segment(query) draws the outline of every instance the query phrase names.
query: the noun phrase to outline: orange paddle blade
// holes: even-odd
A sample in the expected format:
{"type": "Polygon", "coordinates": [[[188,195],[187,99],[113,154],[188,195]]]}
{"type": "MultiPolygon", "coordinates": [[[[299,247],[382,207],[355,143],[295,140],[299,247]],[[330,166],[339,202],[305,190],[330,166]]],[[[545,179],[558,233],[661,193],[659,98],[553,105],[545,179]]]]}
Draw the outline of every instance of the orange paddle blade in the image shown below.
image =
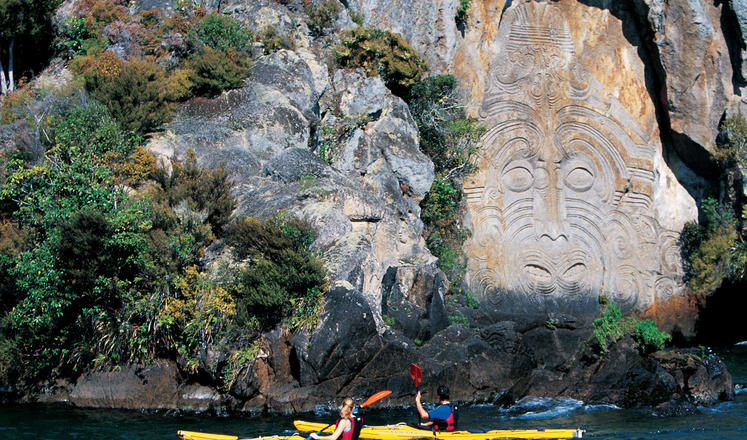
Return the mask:
{"type": "Polygon", "coordinates": [[[361,404],[360,407],[361,408],[365,407],[369,405],[386,397],[392,393],[392,391],[388,390],[383,390],[374,394],[361,404]]]}
{"type": "Polygon", "coordinates": [[[411,363],[410,368],[410,373],[411,377],[415,383],[416,388],[417,388],[422,380],[422,375],[421,370],[419,366],[413,363],[411,363]]]}

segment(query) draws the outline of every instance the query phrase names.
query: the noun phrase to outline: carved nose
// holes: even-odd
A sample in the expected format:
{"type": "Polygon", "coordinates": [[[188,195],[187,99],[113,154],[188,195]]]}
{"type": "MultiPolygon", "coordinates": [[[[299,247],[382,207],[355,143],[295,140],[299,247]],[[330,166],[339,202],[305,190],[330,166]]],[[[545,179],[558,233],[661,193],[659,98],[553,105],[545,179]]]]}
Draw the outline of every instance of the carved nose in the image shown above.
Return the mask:
{"type": "Polygon", "coordinates": [[[565,212],[565,202],[562,190],[553,185],[549,185],[541,190],[536,190],[534,197],[534,215],[535,237],[538,241],[544,239],[548,239],[552,241],[567,240],[569,232],[565,212]]]}
{"type": "MultiPolygon", "coordinates": [[[[533,196],[534,204],[534,215],[535,239],[539,241],[548,239],[554,242],[560,240],[568,240],[568,234],[566,222],[564,193],[560,177],[559,162],[550,158],[550,160],[543,159],[538,161],[535,171],[534,192],[533,196]]],[[[551,145],[544,151],[555,152],[556,150],[551,145]]]]}
{"type": "Polygon", "coordinates": [[[568,235],[566,229],[564,226],[563,222],[555,220],[540,222],[540,223],[536,225],[537,239],[539,240],[548,239],[554,242],[560,240],[568,240],[568,235]]]}

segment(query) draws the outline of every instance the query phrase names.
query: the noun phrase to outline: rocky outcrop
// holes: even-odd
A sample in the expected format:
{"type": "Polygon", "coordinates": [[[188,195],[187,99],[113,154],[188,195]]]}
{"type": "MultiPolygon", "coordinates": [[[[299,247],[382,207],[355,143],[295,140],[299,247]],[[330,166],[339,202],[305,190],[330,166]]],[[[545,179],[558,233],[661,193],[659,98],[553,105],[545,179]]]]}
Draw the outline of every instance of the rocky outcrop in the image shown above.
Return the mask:
{"type": "Polygon", "coordinates": [[[596,357],[589,349],[578,353],[567,365],[554,369],[534,370],[525,381],[517,384],[519,389],[514,388],[511,392],[520,395],[562,395],[585,401],[604,401],[624,408],[637,407],[651,408],[657,415],[680,415],[695,413],[697,406],[712,405],[724,400],[734,400],[734,391],[731,376],[720,359],[711,355],[704,358],[691,353],[671,351],[656,352],[649,356],[641,355],[631,338],[625,338],[616,344],[602,357],[596,357]]]}
{"type": "Polygon", "coordinates": [[[644,356],[630,337],[622,339],[601,356],[588,338],[590,332],[577,328],[578,323],[568,317],[554,317],[551,325],[529,319],[499,322],[478,331],[462,325],[454,325],[437,333],[429,343],[420,348],[391,329],[379,335],[370,309],[361,295],[339,286],[329,292],[330,303],[338,306],[329,310],[314,333],[299,333],[292,337],[283,331],[267,334],[267,343],[256,361],[242,369],[226,392],[188,379],[172,361],[160,361],[147,366],[129,365],[117,370],[86,373],[74,383],[60,382],[47,388],[39,400],[45,402],[64,402],[83,407],[208,412],[220,414],[265,411],[284,413],[315,410],[321,406],[334,407],[339,396],[365,396],[384,388],[395,392],[378,406],[410,405],[412,382],[409,376],[409,362],[418,362],[426,379],[420,389],[432,395],[439,384],[446,384],[452,391],[452,398],[462,404],[477,403],[512,404],[526,396],[567,397],[588,402],[604,402],[624,408],[642,408],[664,416],[692,414],[700,407],[734,399],[733,382],[722,361],[712,354],[704,357],[688,352],[663,351],[644,356]]]}

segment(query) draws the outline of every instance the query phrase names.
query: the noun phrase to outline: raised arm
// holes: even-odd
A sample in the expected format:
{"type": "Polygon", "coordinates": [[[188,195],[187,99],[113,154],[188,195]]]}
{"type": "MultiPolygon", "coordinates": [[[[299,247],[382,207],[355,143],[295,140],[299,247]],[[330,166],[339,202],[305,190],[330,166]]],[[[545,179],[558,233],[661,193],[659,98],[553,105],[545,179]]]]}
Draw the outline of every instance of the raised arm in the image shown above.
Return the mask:
{"type": "Polygon", "coordinates": [[[421,393],[418,391],[415,397],[416,407],[421,418],[427,418],[429,417],[428,413],[423,407],[421,401],[421,393]]]}

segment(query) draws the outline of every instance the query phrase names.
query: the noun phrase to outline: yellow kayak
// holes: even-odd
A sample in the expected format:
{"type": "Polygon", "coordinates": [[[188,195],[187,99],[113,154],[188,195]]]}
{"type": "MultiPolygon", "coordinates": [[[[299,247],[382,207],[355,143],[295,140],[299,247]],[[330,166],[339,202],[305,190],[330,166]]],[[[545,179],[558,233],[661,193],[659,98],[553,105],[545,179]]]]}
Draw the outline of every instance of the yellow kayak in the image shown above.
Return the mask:
{"type": "MultiPolygon", "coordinates": [[[[243,438],[233,435],[206,433],[192,431],[178,430],[177,435],[180,440],[255,440],[306,440],[305,436],[294,435],[284,436],[271,436],[251,438],[243,438]]],[[[321,425],[320,428],[325,426],[321,425]]]]}
{"type": "MultiPolygon", "coordinates": [[[[525,429],[519,429],[477,430],[439,431],[423,430],[406,424],[402,423],[394,425],[374,426],[363,426],[359,438],[366,439],[389,440],[407,440],[417,438],[428,438],[450,440],[483,440],[506,439],[565,439],[582,438],[584,431],[580,429],[545,429],[541,430],[525,429]]],[[[293,424],[298,431],[318,431],[325,427],[324,423],[305,422],[296,420],[293,424]]],[[[330,427],[323,432],[332,432],[334,427],[330,427]]]]}

